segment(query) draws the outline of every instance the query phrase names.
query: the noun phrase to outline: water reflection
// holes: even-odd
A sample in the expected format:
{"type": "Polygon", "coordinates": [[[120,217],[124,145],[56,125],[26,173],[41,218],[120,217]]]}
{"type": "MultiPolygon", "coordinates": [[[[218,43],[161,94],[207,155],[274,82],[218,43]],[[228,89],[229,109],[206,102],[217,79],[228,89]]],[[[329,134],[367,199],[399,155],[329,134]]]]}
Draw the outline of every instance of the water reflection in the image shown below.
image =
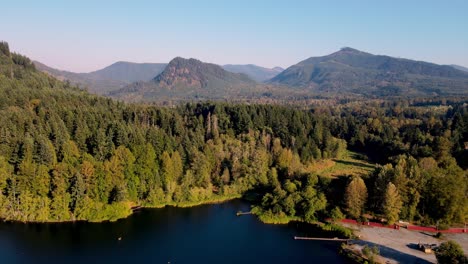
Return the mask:
{"type": "Polygon", "coordinates": [[[317,230],[308,225],[300,223],[292,223],[288,225],[266,225],[261,223],[252,215],[236,216],[236,211],[248,211],[250,205],[240,199],[223,204],[207,205],[191,208],[181,208],[145,209],[128,218],[112,223],[82,223],[38,224],[0,223],[0,252],[2,263],[116,263],[140,262],[145,263],[224,263],[320,263],[343,263],[344,259],[337,254],[338,243],[334,242],[302,241],[294,241],[293,236],[318,236],[317,230]]]}

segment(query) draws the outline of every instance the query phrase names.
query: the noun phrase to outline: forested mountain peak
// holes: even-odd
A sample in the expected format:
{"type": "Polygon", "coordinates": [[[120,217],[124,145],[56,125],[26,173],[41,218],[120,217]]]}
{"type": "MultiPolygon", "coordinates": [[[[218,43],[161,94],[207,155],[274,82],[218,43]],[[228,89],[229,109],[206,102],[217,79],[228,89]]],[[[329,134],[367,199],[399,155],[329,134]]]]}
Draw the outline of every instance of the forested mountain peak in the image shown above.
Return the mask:
{"type": "Polygon", "coordinates": [[[345,52],[357,53],[362,52],[358,50],[350,47],[344,47],[340,49],[340,51],[345,52]]]}
{"type": "Polygon", "coordinates": [[[415,95],[456,94],[468,94],[468,73],[461,71],[449,66],[379,55],[375,55],[347,47],[332,54],[320,57],[311,57],[290,67],[275,77],[271,79],[271,83],[300,87],[305,87],[317,92],[350,93],[381,95],[404,95],[408,96],[415,95]]]}
{"type": "Polygon", "coordinates": [[[238,74],[226,71],[218,65],[209,63],[205,63],[193,58],[188,59],[177,57],[171,60],[163,72],[154,78],[154,82],[161,86],[170,88],[175,85],[184,85],[190,87],[194,87],[205,88],[215,82],[226,82],[231,84],[242,83],[253,83],[253,81],[244,74],[238,74]]]}
{"type": "Polygon", "coordinates": [[[162,73],[149,82],[140,82],[134,83],[115,92],[109,93],[110,96],[129,101],[141,101],[184,100],[221,99],[234,98],[239,99],[246,95],[262,93],[255,90],[257,83],[244,74],[228,72],[218,65],[210,63],[205,63],[193,58],[188,59],[177,57],[170,61],[162,73]]]}
{"type": "Polygon", "coordinates": [[[359,54],[363,53],[365,54],[369,54],[362,51],[349,47],[344,47],[342,48],[338,51],[333,54],[337,54],[342,53],[359,54]]]}

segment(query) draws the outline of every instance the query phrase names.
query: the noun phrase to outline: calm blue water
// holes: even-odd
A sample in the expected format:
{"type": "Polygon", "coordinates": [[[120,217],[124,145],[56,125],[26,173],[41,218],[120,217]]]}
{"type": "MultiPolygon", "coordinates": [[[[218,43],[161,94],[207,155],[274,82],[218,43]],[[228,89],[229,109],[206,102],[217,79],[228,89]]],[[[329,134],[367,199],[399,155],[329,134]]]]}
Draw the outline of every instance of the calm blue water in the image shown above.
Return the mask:
{"type": "Polygon", "coordinates": [[[18,223],[0,223],[0,263],[155,263],[328,263],[345,263],[345,259],[337,254],[338,243],[334,242],[300,241],[292,239],[295,235],[312,236],[319,234],[311,226],[297,223],[286,225],[264,225],[251,215],[236,216],[237,210],[248,211],[250,207],[247,202],[236,200],[224,204],[208,205],[190,208],[179,208],[147,209],[139,212],[126,219],[111,223],[22,224],[18,223]],[[123,237],[119,242],[118,237],[123,237]]]}

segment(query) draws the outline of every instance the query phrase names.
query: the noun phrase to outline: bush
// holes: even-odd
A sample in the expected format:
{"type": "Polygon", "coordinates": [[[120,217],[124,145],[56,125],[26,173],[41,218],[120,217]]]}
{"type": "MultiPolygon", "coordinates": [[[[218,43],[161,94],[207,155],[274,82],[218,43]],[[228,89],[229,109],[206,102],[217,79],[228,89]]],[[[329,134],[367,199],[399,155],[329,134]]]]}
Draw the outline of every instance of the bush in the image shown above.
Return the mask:
{"type": "Polygon", "coordinates": [[[362,215],[358,218],[358,220],[360,223],[364,223],[368,221],[368,219],[362,215]]]}
{"type": "Polygon", "coordinates": [[[379,255],[380,251],[378,247],[375,245],[371,247],[370,247],[367,245],[365,245],[362,250],[362,253],[368,258],[369,262],[367,261],[363,262],[366,263],[375,263],[375,256],[379,255]]]}
{"type": "Polygon", "coordinates": [[[371,256],[371,252],[370,247],[369,247],[366,245],[365,245],[362,250],[362,252],[365,256],[369,257],[371,256]]]}
{"type": "Polygon", "coordinates": [[[331,210],[330,216],[333,220],[334,222],[339,221],[345,218],[344,214],[342,212],[339,207],[335,207],[335,208],[331,210]]]}
{"type": "Polygon", "coordinates": [[[341,236],[343,236],[347,238],[352,238],[354,237],[353,232],[352,230],[343,226],[336,224],[328,223],[321,226],[324,231],[332,231],[336,233],[341,236]]]}
{"type": "Polygon", "coordinates": [[[435,253],[437,260],[438,264],[463,264],[468,263],[468,260],[459,244],[453,241],[443,242],[435,251],[435,253]]]}
{"type": "Polygon", "coordinates": [[[444,223],[441,223],[437,226],[438,230],[448,230],[450,227],[448,224],[444,223]]]}
{"type": "Polygon", "coordinates": [[[368,257],[375,255],[379,255],[380,253],[380,249],[375,245],[371,247],[370,247],[367,245],[365,245],[362,250],[363,254],[368,257]]]}

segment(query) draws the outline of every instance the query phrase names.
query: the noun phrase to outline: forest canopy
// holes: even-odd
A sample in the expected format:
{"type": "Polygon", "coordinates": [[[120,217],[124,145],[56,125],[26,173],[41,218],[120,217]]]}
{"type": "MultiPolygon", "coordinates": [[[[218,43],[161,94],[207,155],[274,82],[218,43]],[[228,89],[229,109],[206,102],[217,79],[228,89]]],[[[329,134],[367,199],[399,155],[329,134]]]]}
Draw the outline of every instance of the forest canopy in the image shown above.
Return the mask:
{"type": "Polygon", "coordinates": [[[468,140],[468,109],[465,100],[451,100],[433,106],[431,100],[355,101],[311,106],[305,110],[289,106],[211,102],[186,103],[173,108],[123,103],[90,94],[38,71],[27,57],[10,52],[7,42],[0,44],[0,219],[25,221],[62,221],[85,220],[93,221],[114,220],[131,214],[131,206],[139,205],[153,207],[168,205],[188,205],[237,197],[251,191],[260,196],[256,204],[258,214],[270,217],[297,218],[310,221],[344,213],[349,217],[358,217],[365,212],[383,215],[390,221],[404,219],[432,224],[439,220],[447,224],[465,221],[467,214],[467,154],[465,145],[468,140]],[[343,175],[334,179],[315,174],[314,163],[323,160],[341,159],[350,150],[361,153],[372,162],[379,164],[374,172],[360,177],[343,175]],[[364,188],[368,195],[358,197],[353,193],[364,188]]]}

